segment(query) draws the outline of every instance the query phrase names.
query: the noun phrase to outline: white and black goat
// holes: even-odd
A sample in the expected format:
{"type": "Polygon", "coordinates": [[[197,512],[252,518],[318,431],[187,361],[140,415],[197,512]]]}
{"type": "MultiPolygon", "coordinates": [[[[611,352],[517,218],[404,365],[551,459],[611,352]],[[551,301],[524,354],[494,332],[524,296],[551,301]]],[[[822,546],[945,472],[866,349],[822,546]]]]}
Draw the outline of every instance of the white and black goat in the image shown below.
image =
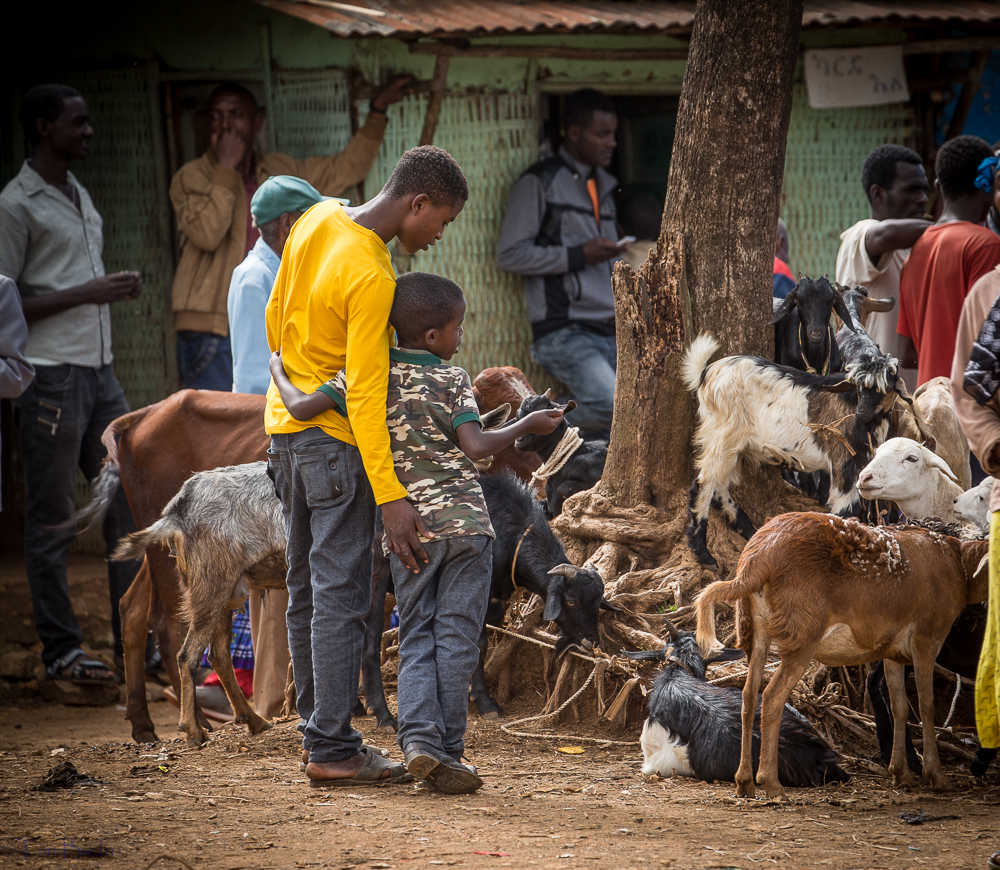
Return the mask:
{"type": "MultiPolygon", "coordinates": [[[[585,441],[564,419],[550,435],[525,434],[516,440],[515,446],[518,450],[538,453],[544,464],[532,474],[532,481],[546,485],[546,503],[549,517],[554,518],[560,514],[565,500],[573,494],[590,489],[600,481],[607,457],[608,442],[604,440],[585,441]]],[[[554,409],[569,413],[577,404],[571,400],[564,406],[553,401],[550,389],[543,394],[525,397],[516,415],[519,420],[534,411],[554,409]]]]}
{"type": "MultiPolygon", "coordinates": [[[[666,661],[666,665],[656,678],[649,700],[649,716],[642,729],[643,774],[664,776],[683,775],[706,781],[734,781],[740,758],[742,693],[740,689],[713,686],[706,682],[707,663],[733,660],[744,657],[744,651],[724,648],[711,651],[706,659],[700,652],[694,633],[679,631],[667,620],[669,640],[665,649],[652,652],[622,652],[629,659],[666,661]]],[[[801,788],[848,780],[849,776],[838,764],[839,757],[798,711],[786,704],[782,717],[779,746],[779,767],[782,781],[801,788]]],[[[754,771],[758,765],[760,746],[760,718],[758,713],[754,726],[754,771]]]]}
{"type": "Polygon", "coordinates": [[[767,464],[809,473],[820,472],[819,501],[836,514],[849,515],[860,513],[861,505],[855,486],[859,469],[869,461],[872,450],[885,440],[889,416],[898,395],[909,402],[905,386],[897,373],[897,360],[879,353],[869,353],[853,363],[845,374],[813,375],[756,357],[730,356],[708,364],[720,345],[711,335],[702,334],[693,341],[682,362],[683,382],[699,397],[699,415],[694,437],[696,478],[690,493],[691,523],[688,532],[689,543],[703,565],[717,567],[705,543],[710,506],[717,498],[731,525],[748,539],[755,530],[751,520],[731,498],[730,487],[739,482],[741,459],[751,465],[767,464]]]}
{"type": "Polygon", "coordinates": [[[770,322],[775,327],[775,362],[815,374],[827,374],[842,370],[841,354],[832,324],[832,314],[835,310],[844,323],[844,328],[853,331],[854,323],[840,287],[825,276],[817,279],[802,277],[799,282],[776,309],[770,322]]]}

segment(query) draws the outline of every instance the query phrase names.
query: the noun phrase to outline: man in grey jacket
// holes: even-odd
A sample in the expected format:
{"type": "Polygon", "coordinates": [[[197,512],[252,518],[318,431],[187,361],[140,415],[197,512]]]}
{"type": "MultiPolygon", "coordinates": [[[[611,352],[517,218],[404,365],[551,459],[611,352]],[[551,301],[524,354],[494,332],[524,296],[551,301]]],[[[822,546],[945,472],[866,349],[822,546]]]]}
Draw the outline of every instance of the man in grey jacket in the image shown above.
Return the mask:
{"type": "Polygon", "coordinates": [[[533,335],[532,356],[541,367],[567,385],[578,406],[567,418],[583,431],[605,435],[611,425],[616,367],[615,314],[611,278],[614,265],[628,245],[619,241],[613,195],[618,182],[607,170],[616,146],[617,115],[612,100],[594,89],[583,89],[568,96],[565,106],[565,140],[556,155],[531,166],[512,188],[498,244],[498,265],[501,270],[523,275],[533,335]]]}

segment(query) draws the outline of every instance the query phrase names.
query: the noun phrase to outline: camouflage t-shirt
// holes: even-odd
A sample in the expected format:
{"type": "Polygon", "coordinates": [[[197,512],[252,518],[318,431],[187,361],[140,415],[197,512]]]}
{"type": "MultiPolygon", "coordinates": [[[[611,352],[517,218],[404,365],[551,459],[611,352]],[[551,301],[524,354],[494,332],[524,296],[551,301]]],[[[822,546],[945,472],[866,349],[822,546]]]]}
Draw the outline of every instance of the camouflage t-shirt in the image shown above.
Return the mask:
{"type": "MultiPolygon", "coordinates": [[[[495,537],[474,463],[458,447],[457,427],[466,422],[481,422],[469,375],[464,369],[446,363],[428,351],[411,349],[391,348],[387,402],[387,421],[397,477],[409,492],[409,499],[437,538],[482,534],[495,537]]],[[[341,371],[318,389],[333,399],[338,410],[346,415],[346,375],[341,371]]]]}

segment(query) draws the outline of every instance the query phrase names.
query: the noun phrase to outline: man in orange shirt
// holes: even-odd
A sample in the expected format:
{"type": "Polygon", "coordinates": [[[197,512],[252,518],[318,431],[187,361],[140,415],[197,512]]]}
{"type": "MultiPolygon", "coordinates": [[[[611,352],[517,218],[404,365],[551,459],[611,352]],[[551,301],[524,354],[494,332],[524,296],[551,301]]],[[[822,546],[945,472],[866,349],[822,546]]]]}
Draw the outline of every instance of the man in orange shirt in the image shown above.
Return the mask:
{"type": "Polygon", "coordinates": [[[945,143],[938,152],[935,166],[937,177],[935,184],[944,201],[942,216],[914,244],[900,275],[898,332],[901,337],[900,350],[902,367],[918,368],[918,386],[938,376],[950,376],[957,329],[964,301],[974,283],[1000,262],[1000,238],[982,225],[993,199],[994,156],[990,145],[978,137],[960,136],[945,143]]]}
{"type": "Polygon", "coordinates": [[[404,153],[382,191],[365,205],[347,209],[335,200],[321,203],[308,210],[291,229],[265,315],[270,350],[280,350],[288,378],[296,388],[310,394],[343,369],[346,377],[347,418],[331,409],[304,423],[289,414],[273,381],[266,397],[265,428],[272,438],[267,464],[282,505],[287,535],[288,633],[308,777],[312,785],[370,785],[411,779],[403,765],[391,764],[366,746],[350,724],[359,680],[364,617],[369,605],[376,505],[381,507],[387,545],[412,572],[429,560],[419,538],[433,538],[395,474],[386,413],[391,332],[388,319],[395,292],[395,278],[387,245],[395,237],[408,253],[424,250],[441,238],[445,227],[459,215],[468,197],[468,184],[456,161],[442,149],[426,145],[404,153]]]}

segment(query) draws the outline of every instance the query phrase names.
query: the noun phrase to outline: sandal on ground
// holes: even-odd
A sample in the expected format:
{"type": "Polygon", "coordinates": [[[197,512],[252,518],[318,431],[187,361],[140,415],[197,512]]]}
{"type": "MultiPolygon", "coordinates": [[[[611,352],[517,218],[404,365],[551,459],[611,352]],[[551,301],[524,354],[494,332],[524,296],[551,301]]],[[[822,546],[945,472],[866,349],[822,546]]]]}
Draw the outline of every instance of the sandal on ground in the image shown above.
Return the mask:
{"type": "Polygon", "coordinates": [[[377,752],[366,747],[362,750],[365,756],[364,763],[357,773],[349,777],[327,778],[320,779],[310,777],[310,785],[317,788],[368,786],[379,786],[389,784],[410,782],[413,778],[404,765],[386,760],[377,752]],[[389,775],[384,777],[382,775],[385,771],[389,771],[389,775]]]}
{"type": "Polygon", "coordinates": [[[987,867],[991,870],[1000,870],[1000,852],[995,852],[987,861],[987,867]]]}
{"type": "Polygon", "coordinates": [[[118,685],[118,676],[101,661],[89,659],[84,651],[80,649],[76,649],[46,667],[47,678],[54,680],[64,680],[77,685],[93,684],[118,685]]]}

